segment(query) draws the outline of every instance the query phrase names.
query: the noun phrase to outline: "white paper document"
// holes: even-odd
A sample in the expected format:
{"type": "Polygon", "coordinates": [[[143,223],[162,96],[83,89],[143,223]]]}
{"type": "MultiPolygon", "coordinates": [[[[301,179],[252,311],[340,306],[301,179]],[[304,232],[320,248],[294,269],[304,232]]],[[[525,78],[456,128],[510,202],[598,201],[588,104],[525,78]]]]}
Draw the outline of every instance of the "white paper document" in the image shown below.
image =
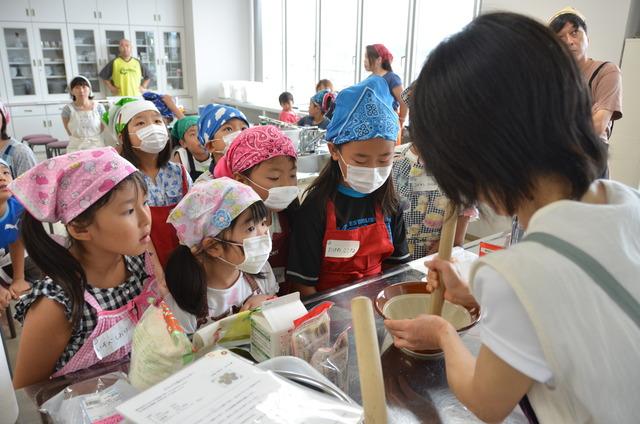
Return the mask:
{"type": "Polygon", "coordinates": [[[208,354],[198,361],[118,407],[118,411],[129,420],[136,423],[165,424],[232,423],[236,424],[251,423],[271,424],[302,423],[359,423],[363,415],[362,408],[342,402],[328,396],[298,386],[280,378],[271,372],[262,370],[226,350],[218,350],[208,354]]]}
{"type": "MultiPolygon", "coordinates": [[[[472,264],[478,259],[478,255],[457,246],[453,248],[451,257],[455,259],[454,264],[458,271],[465,280],[468,281],[472,264]]],[[[425,261],[431,260],[437,256],[437,253],[426,257],[417,259],[408,263],[410,267],[426,274],[428,273],[428,268],[424,265],[425,261]]]]}

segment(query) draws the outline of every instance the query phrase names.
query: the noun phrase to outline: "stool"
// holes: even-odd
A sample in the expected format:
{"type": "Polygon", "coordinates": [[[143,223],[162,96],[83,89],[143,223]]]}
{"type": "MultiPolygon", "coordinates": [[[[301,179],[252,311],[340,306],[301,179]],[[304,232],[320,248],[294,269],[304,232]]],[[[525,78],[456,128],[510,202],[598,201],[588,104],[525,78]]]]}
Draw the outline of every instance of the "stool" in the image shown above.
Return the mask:
{"type": "Polygon", "coordinates": [[[46,153],[46,157],[49,159],[63,154],[69,143],[69,140],[60,140],[49,143],[45,145],[46,153]]]}
{"type": "Polygon", "coordinates": [[[25,142],[33,138],[41,138],[52,137],[48,134],[29,134],[31,135],[27,135],[22,138],[22,141],[26,141],[25,142]]]}
{"type": "Polygon", "coordinates": [[[50,143],[54,142],[59,140],[55,138],[50,136],[45,136],[47,137],[35,137],[25,141],[33,151],[35,146],[45,146],[50,143]]]}

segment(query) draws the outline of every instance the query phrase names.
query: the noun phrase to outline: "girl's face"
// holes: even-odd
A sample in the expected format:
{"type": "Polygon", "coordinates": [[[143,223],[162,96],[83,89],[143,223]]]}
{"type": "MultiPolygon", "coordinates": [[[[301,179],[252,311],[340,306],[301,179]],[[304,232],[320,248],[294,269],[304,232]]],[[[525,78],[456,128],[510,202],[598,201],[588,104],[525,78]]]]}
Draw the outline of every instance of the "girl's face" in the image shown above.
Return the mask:
{"type": "Polygon", "coordinates": [[[208,141],[205,146],[210,154],[212,154],[216,162],[223,156],[225,148],[225,143],[223,139],[224,136],[233,133],[237,131],[241,131],[248,128],[248,125],[243,120],[236,118],[232,118],[220,127],[213,137],[213,138],[208,141]]]}
{"type": "Polygon", "coordinates": [[[320,106],[319,106],[312,101],[310,101],[309,108],[309,115],[315,118],[320,116],[322,115],[320,106]]]}
{"type": "Polygon", "coordinates": [[[281,108],[282,106],[283,111],[287,111],[287,112],[292,110],[293,108],[293,101],[286,101],[288,102],[281,103],[281,108]]]}
{"type": "Polygon", "coordinates": [[[103,207],[96,211],[93,222],[87,226],[82,239],[87,241],[107,252],[130,256],[140,255],[150,248],[151,217],[146,195],[141,187],[137,186],[135,182],[128,182],[118,189],[103,207]]]}
{"type": "Polygon", "coordinates": [[[180,145],[184,148],[188,150],[198,161],[203,161],[208,160],[209,154],[200,144],[197,137],[197,125],[192,125],[194,126],[189,127],[180,141],[180,145]]]}
{"type": "Polygon", "coordinates": [[[159,112],[153,110],[149,111],[144,111],[137,114],[129,121],[125,130],[129,132],[129,139],[132,147],[139,148],[141,144],[141,141],[137,134],[139,130],[153,124],[160,125],[165,125],[161,115],[159,112]]]}
{"type": "Polygon", "coordinates": [[[0,202],[6,202],[12,195],[10,191],[9,191],[7,187],[13,180],[11,170],[4,165],[0,165],[0,202]]]}
{"type": "Polygon", "coordinates": [[[348,175],[346,163],[353,166],[373,168],[391,166],[393,158],[395,142],[377,138],[368,140],[349,142],[341,145],[340,151],[333,143],[328,143],[328,145],[332,160],[337,161],[344,176],[348,175]]]}
{"type": "Polygon", "coordinates": [[[90,94],[90,90],[88,86],[83,84],[79,84],[79,85],[74,86],[71,91],[71,94],[75,97],[76,101],[79,100],[84,100],[88,98],[90,94]]]}
{"type": "Polygon", "coordinates": [[[249,186],[265,201],[268,196],[268,190],[275,187],[292,186],[297,186],[297,169],[296,160],[289,156],[278,156],[267,160],[255,166],[251,171],[248,178],[244,175],[236,173],[235,179],[249,186]]]}
{"type": "Polygon", "coordinates": [[[377,58],[374,60],[370,60],[370,58],[366,55],[365,54],[364,60],[364,64],[365,70],[369,72],[373,72],[376,69],[377,65],[381,66],[382,61],[381,58],[377,58]]]}
{"type": "MultiPolygon", "coordinates": [[[[268,234],[268,228],[265,217],[259,223],[253,220],[251,209],[246,209],[237,217],[233,228],[217,238],[242,245],[244,239],[268,234]]],[[[225,260],[234,264],[241,264],[245,258],[242,246],[226,243],[218,243],[213,256],[222,256],[225,260]]]]}

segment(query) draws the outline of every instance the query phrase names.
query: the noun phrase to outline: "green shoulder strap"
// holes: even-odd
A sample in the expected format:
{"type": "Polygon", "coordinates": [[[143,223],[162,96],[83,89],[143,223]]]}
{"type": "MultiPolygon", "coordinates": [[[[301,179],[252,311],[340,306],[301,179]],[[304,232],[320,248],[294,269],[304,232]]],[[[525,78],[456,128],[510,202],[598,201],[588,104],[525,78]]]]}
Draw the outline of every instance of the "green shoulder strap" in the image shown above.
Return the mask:
{"type": "Polygon", "coordinates": [[[537,232],[527,235],[521,242],[533,242],[538,243],[557,252],[573,262],[595,281],[598,286],[628,315],[640,329],[640,304],[634,298],[615,278],[612,274],[593,257],[573,244],[547,233],[541,232],[537,232]]]}

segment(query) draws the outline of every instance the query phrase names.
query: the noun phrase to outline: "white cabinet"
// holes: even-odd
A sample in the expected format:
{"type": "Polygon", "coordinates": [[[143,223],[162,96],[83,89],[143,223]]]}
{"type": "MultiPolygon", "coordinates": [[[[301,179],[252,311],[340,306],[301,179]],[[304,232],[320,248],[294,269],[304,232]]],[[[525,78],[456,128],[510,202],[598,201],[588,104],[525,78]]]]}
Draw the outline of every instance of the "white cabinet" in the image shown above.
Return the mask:
{"type": "Polygon", "coordinates": [[[7,60],[3,62],[4,73],[7,77],[8,98],[12,101],[67,99],[67,79],[71,69],[67,47],[66,25],[37,23],[0,23],[0,45],[7,60]]]}
{"type": "Polygon", "coordinates": [[[65,23],[65,11],[63,5],[63,0],[8,0],[2,2],[0,19],[7,21],[19,21],[23,22],[27,21],[38,22],[52,22],[65,23]]]}
{"type": "Polygon", "coordinates": [[[60,140],[64,140],[68,139],[68,135],[65,130],[61,118],[61,112],[65,103],[46,105],[12,106],[11,109],[13,128],[12,136],[19,140],[26,135],[39,133],[48,134],[60,140]]]}
{"type": "Polygon", "coordinates": [[[148,89],[165,94],[180,95],[188,93],[185,82],[184,42],[184,32],[180,29],[165,27],[133,27],[132,30],[134,38],[135,54],[148,69],[152,77],[148,89]]]}
{"type": "Polygon", "coordinates": [[[67,20],[68,23],[79,23],[86,24],[90,23],[109,24],[128,24],[127,7],[127,0],[64,0],[67,20]]]}
{"type": "Polygon", "coordinates": [[[129,20],[132,25],[148,25],[179,26],[184,26],[184,4],[183,0],[137,0],[128,2],[129,20]]]}
{"type": "Polygon", "coordinates": [[[95,97],[100,98],[105,97],[105,91],[101,84],[99,73],[101,69],[101,65],[106,56],[106,51],[101,41],[99,28],[96,26],[75,24],[77,25],[68,25],[69,39],[71,47],[70,54],[73,71],[73,76],[82,75],[89,79],[92,85],[93,92],[95,97]]]}

